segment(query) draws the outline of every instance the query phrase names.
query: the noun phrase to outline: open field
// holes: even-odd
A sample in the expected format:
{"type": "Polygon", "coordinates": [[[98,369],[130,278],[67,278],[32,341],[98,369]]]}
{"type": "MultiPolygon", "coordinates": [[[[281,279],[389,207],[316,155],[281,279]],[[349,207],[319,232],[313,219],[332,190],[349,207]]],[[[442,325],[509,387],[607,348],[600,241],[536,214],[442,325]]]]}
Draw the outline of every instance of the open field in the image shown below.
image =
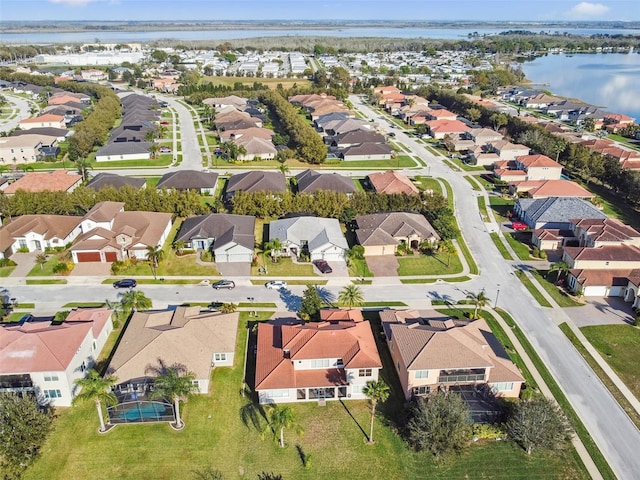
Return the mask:
{"type": "Polygon", "coordinates": [[[311,82],[306,79],[278,78],[232,77],[206,76],[202,78],[201,83],[212,83],[215,85],[221,85],[233,87],[236,82],[242,83],[244,85],[251,87],[257,82],[265,85],[272,89],[276,89],[279,83],[285,89],[290,89],[295,85],[302,88],[311,86],[311,82]]]}

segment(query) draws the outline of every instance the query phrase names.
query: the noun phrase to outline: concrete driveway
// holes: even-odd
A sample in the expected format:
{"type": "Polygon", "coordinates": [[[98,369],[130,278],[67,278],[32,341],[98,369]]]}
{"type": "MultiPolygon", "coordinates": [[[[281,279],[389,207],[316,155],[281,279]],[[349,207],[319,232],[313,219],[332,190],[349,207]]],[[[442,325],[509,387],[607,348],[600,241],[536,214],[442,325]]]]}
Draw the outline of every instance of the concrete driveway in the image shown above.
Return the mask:
{"type": "Polygon", "coordinates": [[[17,265],[16,267],[10,275],[12,277],[26,277],[28,273],[32,270],[36,263],[35,259],[38,252],[31,252],[29,253],[15,253],[11,256],[11,260],[15,261],[17,265]]]}
{"type": "Polygon", "coordinates": [[[76,264],[73,270],[71,271],[70,276],[111,276],[111,263],[101,262],[82,262],[76,264]]]}
{"type": "Polygon", "coordinates": [[[631,324],[634,318],[632,309],[630,303],[624,302],[622,298],[614,297],[589,297],[587,303],[583,307],[563,308],[564,312],[571,318],[578,327],[601,325],[626,324],[631,324]]]}
{"type": "Polygon", "coordinates": [[[380,256],[367,256],[366,261],[370,271],[373,273],[374,277],[389,276],[397,276],[397,272],[399,264],[395,255],[382,255],[380,256]]]}
{"type": "Polygon", "coordinates": [[[216,267],[220,273],[221,276],[225,277],[246,276],[250,276],[251,264],[247,262],[216,262],[216,267]]]}

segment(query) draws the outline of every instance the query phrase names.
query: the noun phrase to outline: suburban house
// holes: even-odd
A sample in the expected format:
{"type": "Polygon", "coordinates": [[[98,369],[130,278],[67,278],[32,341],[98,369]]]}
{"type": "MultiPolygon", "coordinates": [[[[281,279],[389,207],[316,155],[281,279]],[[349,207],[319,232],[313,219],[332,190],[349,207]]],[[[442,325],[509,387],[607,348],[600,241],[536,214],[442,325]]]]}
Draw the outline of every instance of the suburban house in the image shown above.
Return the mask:
{"type": "Polygon", "coordinates": [[[317,260],[338,261],[344,261],[348,245],[340,227],[338,219],[302,216],[271,221],[269,225],[269,242],[278,239],[282,246],[278,254],[282,256],[299,256],[308,254],[311,261],[317,260]]]}
{"type": "Polygon", "coordinates": [[[45,114],[37,117],[25,119],[19,122],[19,127],[23,130],[28,130],[34,128],[41,128],[50,127],[64,129],[66,125],[64,116],[58,115],[49,114],[45,114]]]}
{"type": "Polygon", "coordinates": [[[98,191],[104,188],[112,188],[119,189],[126,186],[129,186],[136,190],[146,187],[146,181],[144,178],[128,177],[115,174],[102,172],[98,174],[89,181],[86,186],[87,188],[91,188],[98,191]]]}
{"type": "Polygon", "coordinates": [[[261,404],[354,399],[366,399],[362,391],[367,381],[377,380],[382,364],[369,321],[338,320],[305,323],[293,318],[277,318],[266,322],[258,322],[255,386],[261,404]]]}
{"type": "Polygon", "coordinates": [[[498,179],[509,181],[533,181],[560,180],[562,173],[562,165],[548,157],[544,155],[537,154],[535,155],[529,155],[519,156],[512,160],[503,160],[495,162],[495,167],[494,174],[498,179]]]}
{"type": "Polygon", "coordinates": [[[207,195],[209,196],[214,194],[217,186],[218,174],[214,172],[205,172],[193,170],[180,170],[168,173],[162,176],[155,188],[159,189],[190,190],[198,191],[201,195],[207,195]]]}
{"type": "Polygon", "coordinates": [[[228,202],[238,191],[244,191],[250,193],[258,192],[283,193],[287,191],[287,183],[285,175],[281,172],[259,171],[250,171],[245,173],[232,175],[228,180],[225,192],[225,198],[228,202]]]}
{"type": "Polygon", "coordinates": [[[124,211],[124,203],[104,201],[97,204],[84,216],[80,224],[82,233],[71,248],[72,258],[75,263],[86,262],[111,262],[128,258],[146,259],[148,247],[162,246],[166,241],[172,226],[172,217],[171,213],[137,211],[124,211]]]}
{"type": "Polygon", "coordinates": [[[487,149],[497,154],[501,160],[514,160],[516,157],[529,155],[530,151],[529,147],[519,144],[514,144],[505,140],[500,140],[496,141],[487,142],[487,149]]]}
{"type": "Polygon", "coordinates": [[[498,154],[492,151],[485,145],[479,145],[475,146],[469,150],[469,159],[472,164],[479,166],[488,166],[496,164],[496,162],[501,161],[501,160],[498,154]]]}
{"type": "Polygon", "coordinates": [[[97,150],[95,158],[96,162],[127,160],[149,160],[151,157],[150,148],[152,143],[141,141],[117,141],[108,143],[97,150]]]}
{"type": "Polygon", "coordinates": [[[43,251],[47,248],[63,247],[72,242],[82,233],[80,225],[81,217],[58,215],[36,215],[23,215],[12,219],[6,224],[0,228],[0,258],[7,258],[17,251],[26,249],[30,252],[43,251]]]}
{"type": "Polygon", "coordinates": [[[108,373],[115,375],[120,383],[116,387],[117,393],[128,390],[144,394],[153,383],[153,374],[149,371],[161,363],[168,366],[176,364],[184,366],[195,375],[197,385],[200,393],[208,393],[212,368],[224,366],[233,366],[238,326],[239,313],[222,314],[218,312],[200,311],[200,307],[179,306],[171,310],[138,311],[133,314],[109,364],[108,373]]]}
{"type": "Polygon", "coordinates": [[[435,139],[444,139],[448,135],[458,135],[470,129],[466,124],[458,120],[437,119],[439,120],[429,120],[424,123],[427,127],[428,133],[435,139]]]}
{"type": "Polygon", "coordinates": [[[73,309],[65,321],[55,325],[50,321],[35,321],[32,317],[16,323],[1,324],[0,329],[0,392],[34,393],[39,403],[62,407],[71,406],[73,398],[79,393],[79,388],[74,382],[84,376],[86,371],[93,367],[113,328],[111,317],[112,310],[104,308],[73,309]]]}
{"type": "Polygon", "coordinates": [[[394,150],[391,146],[384,143],[361,143],[363,144],[354,145],[343,148],[339,150],[338,154],[340,158],[345,161],[372,160],[390,160],[394,154],[394,150]]]}
{"type": "Polygon", "coordinates": [[[0,137],[0,163],[5,165],[10,164],[19,164],[35,162],[49,156],[56,157],[60,150],[57,145],[58,141],[57,137],[37,134],[25,134],[16,136],[0,137]]]}
{"type": "Polygon", "coordinates": [[[71,192],[82,183],[82,176],[74,173],[70,173],[63,170],[55,170],[51,172],[29,172],[3,190],[6,195],[11,195],[20,190],[31,192],[58,191],[71,192]]]}
{"type": "Polygon", "coordinates": [[[394,255],[399,245],[404,244],[413,249],[417,249],[425,241],[435,246],[441,238],[423,215],[415,213],[397,212],[389,212],[357,216],[355,220],[357,225],[356,236],[358,243],[364,247],[364,256],[381,255],[394,255]]]}
{"type": "Polygon", "coordinates": [[[210,251],[214,254],[215,262],[249,262],[253,260],[255,240],[254,233],[255,217],[250,216],[226,214],[212,214],[187,218],[182,224],[175,241],[184,241],[186,248],[210,251]]]}
{"type": "Polygon", "coordinates": [[[622,245],[605,245],[597,247],[564,247],[562,260],[566,262],[571,269],[599,270],[616,269],[636,269],[640,268],[640,248],[634,245],[620,244],[622,245]]]}
{"type": "Polygon", "coordinates": [[[267,160],[275,158],[278,152],[271,139],[265,139],[258,137],[254,137],[246,135],[243,135],[232,140],[236,145],[244,147],[246,153],[239,153],[237,159],[241,161],[250,161],[260,159],[267,160]]]}
{"type": "Polygon", "coordinates": [[[299,193],[304,193],[313,194],[319,191],[331,191],[345,194],[350,197],[357,190],[352,178],[343,176],[335,173],[327,174],[323,174],[311,169],[308,169],[303,171],[295,176],[297,189],[299,193]]]}
{"type": "Polygon", "coordinates": [[[226,130],[219,133],[220,141],[223,142],[239,139],[243,137],[255,137],[260,138],[264,140],[271,140],[275,134],[275,131],[265,128],[251,127],[246,129],[226,130]]]}
{"type": "Polygon", "coordinates": [[[384,135],[369,130],[357,129],[342,133],[333,137],[327,137],[330,141],[330,145],[334,147],[343,148],[357,145],[365,143],[384,143],[385,139],[384,135]]]}
{"type": "Polygon", "coordinates": [[[587,190],[583,187],[575,182],[568,180],[559,179],[557,180],[534,180],[510,181],[509,189],[512,194],[525,194],[529,197],[535,199],[551,197],[572,197],[586,199],[595,197],[595,195],[587,190]]]}
{"type": "Polygon", "coordinates": [[[397,194],[418,195],[419,191],[410,179],[405,174],[390,170],[385,172],[376,172],[368,175],[366,178],[371,187],[376,193],[391,194],[397,194]]]}
{"type": "Polygon", "coordinates": [[[486,386],[497,396],[512,398],[518,398],[524,379],[488,326],[483,318],[473,321],[457,320],[433,310],[427,311],[405,310],[381,310],[380,315],[387,343],[407,401],[416,396],[425,396],[440,390],[447,391],[453,387],[472,386],[477,387],[486,386]]]}
{"type": "Polygon", "coordinates": [[[549,197],[540,199],[528,199],[522,198],[517,200],[514,206],[514,214],[518,217],[532,229],[551,229],[572,230],[573,220],[586,219],[605,219],[606,215],[592,204],[580,198],[568,197],[549,197]]]}

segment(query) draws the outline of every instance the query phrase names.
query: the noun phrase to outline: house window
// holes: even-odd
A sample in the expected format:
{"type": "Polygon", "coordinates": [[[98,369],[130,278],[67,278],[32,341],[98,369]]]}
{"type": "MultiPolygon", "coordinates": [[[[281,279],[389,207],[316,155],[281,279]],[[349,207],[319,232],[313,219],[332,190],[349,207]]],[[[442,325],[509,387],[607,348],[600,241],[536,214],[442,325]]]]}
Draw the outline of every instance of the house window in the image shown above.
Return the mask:
{"type": "Polygon", "coordinates": [[[44,393],[45,397],[50,399],[55,398],[60,398],[62,397],[61,392],[59,389],[53,389],[49,390],[44,390],[44,393]]]}
{"type": "Polygon", "coordinates": [[[225,361],[227,360],[226,353],[215,353],[215,361],[220,362],[225,361]]]}
{"type": "Polygon", "coordinates": [[[329,368],[330,366],[330,360],[328,359],[314,359],[312,360],[311,361],[311,368],[329,368]]]}
{"type": "Polygon", "coordinates": [[[343,360],[342,358],[338,358],[336,362],[336,367],[341,368],[343,368],[344,364],[343,366],[343,360]]]}
{"type": "Polygon", "coordinates": [[[358,374],[359,377],[368,377],[372,376],[372,369],[368,368],[370,369],[359,369],[358,374]]]}
{"type": "Polygon", "coordinates": [[[429,374],[429,371],[427,370],[417,370],[419,371],[415,371],[415,378],[418,379],[424,379],[428,378],[429,374]]]}
{"type": "Polygon", "coordinates": [[[58,381],[59,379],[58,374],[54,373],[45,373],[44,376],[44,381],[48,382],[53,381],[58,381]]]}
{"type": "Polygon", "coordinates": [[[267,391],[267,396],[270,398],[284,398],[289,397],[289,391],[286,389],[281,389],[279,390],[271,390],[267,391]]]}
{"type": "Polygon", "coordinates": [[[513,386],[514,386],[513,382],[500,382],[498,383],[493,383],[491,387],[491,391],[494,393],[513,390],[513,386]]]}
{"type": "Polygon", "coordinates": [[[426,395],[430,394],[430,386],[418,386],[420,387],[415,387],[412,389],[412,393],[417,396],[426,395]]]}
{"type": "Polygon", "coordinates": [[[27,248],[27,243],[25,239],[20,239],[19,242],[19,248],[22,249],[27,248]]]}

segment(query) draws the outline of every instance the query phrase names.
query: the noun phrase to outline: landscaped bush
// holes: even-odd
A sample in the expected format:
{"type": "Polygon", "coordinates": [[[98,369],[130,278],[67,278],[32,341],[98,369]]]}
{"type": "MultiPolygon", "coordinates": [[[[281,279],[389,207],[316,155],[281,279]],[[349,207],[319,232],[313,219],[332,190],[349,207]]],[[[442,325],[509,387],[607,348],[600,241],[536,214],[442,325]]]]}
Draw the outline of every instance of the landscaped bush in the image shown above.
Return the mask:
{"type": "Polygon", "coordinates": [[[17,252],[20,253],[28,253],[29,251],[28,247],[21,247],[19,248],[18,248],[17,252]]]}
{"type": "Polygon", "coordinates": [[[4,258],[0,259],[0,267],[5,267],[14,266],[18,265],[12,260],[7,258],[4,258]]]}
{"type": "Polygon", "coordinates": [[[214,261],[213,254],[209,251],[202,251],[200,255],[200,260],[204,262],[212,262],[214,261]]]}
{"type": "Polygon", "coordinates": [[[506,433],[501,427],[501,425],[493,424],[474,424],[472,428],[473,437],[479,439],[498,439],[505,438],[506,433]]]}

